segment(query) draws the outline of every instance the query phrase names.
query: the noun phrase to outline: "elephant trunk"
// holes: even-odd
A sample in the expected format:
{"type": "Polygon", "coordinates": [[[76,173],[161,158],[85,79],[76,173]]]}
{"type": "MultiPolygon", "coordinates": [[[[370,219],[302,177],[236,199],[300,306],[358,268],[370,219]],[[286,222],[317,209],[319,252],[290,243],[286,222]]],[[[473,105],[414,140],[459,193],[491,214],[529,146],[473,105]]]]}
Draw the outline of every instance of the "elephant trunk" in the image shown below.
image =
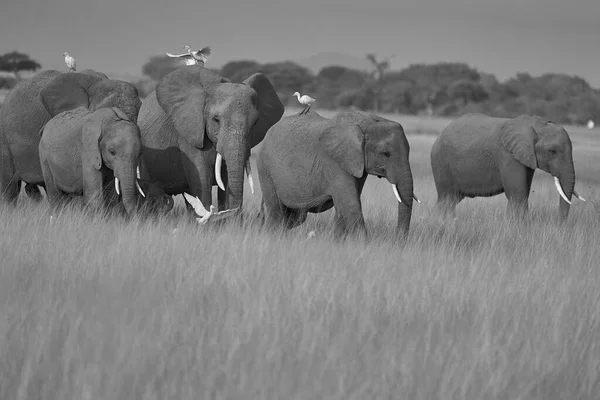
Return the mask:
{"type": "Polygon", "coordinates": [[[227,168],[227,187],[226,187],[229,205],[228,209],[236,209],[241,212],[243,201],[244,174],[247,156],[249,152],[246,145],[246,140],[245,135],[234,133],[230,134],[228,146],[224,146],[224,152],[223,157],[225,160],[227,168]]]}
{"type": "Polygon", "coordinates": [[[567,172],[559,173],[552,173],[554,180],[555,186],[557,190],[560,195],[559,204],[559,219],[564,222],[567,218],[569,213],[571,201],[572,196],[574,192],[575,182],[575,178],[574,167],[572,166],[567,172]]]}
{"type": "Polygon", "coordinates": [[[404,240],[408,235],[412,213],[414,192],[413,194],[413,182],[412,173],[407,161],[407,164],[400,175],[398,183],[395,184],[394,188],[397,193],[399,198],[398,207],[397,230],[398,234],[401,234],[404,240]]]}
{"type": "Polygon", "coordinates": [[[134,162],[126,163],[120,166],[115,169],[115,182],[118,178],[119,191],[121,192],[123,204],[128,215],[132,215],[136,209],[137,201],[136,174],[136,166],[134,162]]]}

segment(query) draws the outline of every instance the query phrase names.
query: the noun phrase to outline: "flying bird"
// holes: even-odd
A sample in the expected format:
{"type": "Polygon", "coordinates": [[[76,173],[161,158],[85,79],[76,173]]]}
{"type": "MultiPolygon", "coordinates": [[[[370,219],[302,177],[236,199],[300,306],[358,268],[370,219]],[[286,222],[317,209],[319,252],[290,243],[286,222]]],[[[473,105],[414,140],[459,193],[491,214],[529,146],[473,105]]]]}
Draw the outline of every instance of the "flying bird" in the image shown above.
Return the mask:
{"type": "Polygon", "coordinates": [[[75,59],[71,56],[70,56],[68,52],[64,52],[63,54],[65,58],[65,63],[69,69],[69,72],[75,72],[76,70],[76,63],[75,59]]]}
{"type": "Polygon", "coordinates": [[[182,48],[187,51],[184,53],[175,55],[167,52],[166,55],[170,57],[177,58],[184,58],[186,65],[199,65],[203,66],[208,59],[211,54],[211,49],[209,45],[197,51],[193,51],[189,45],[186,45],[182,48]]]}
{"type": "Polygon", "coordinates": [[[305,105],[305,108],[301,111],[299,115],[305,114],[306,113],[310,110],[311,104],[311,103],[315,102],[315,99],[307,95],[303,95],[301,96],[299,92],[295,92],[292,96],[297,96],[298,100],[301,104],[305,105]]]}
{"type": "Polygon", "coordinates": [[[204,225],[213,217],[219,216],[221,215],[230,213],[235,211],[235,209],[230,209],[218,212],[216,212],[216,207],[210,204],[209,210],[206,210],[199,198],[196,196],[192,196],[184,192],[183,195],[184,197],[193,208],[195,212],[200,218],[196,218],[197,222],[202,225],[204,225]]]}

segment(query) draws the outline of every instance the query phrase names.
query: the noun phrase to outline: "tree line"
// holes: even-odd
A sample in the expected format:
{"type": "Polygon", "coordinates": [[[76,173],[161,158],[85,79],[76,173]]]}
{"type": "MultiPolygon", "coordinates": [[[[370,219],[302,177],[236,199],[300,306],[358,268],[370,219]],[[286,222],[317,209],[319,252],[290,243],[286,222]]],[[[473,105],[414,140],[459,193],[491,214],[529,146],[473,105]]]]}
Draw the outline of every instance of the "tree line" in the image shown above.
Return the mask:
{"type": "MultiPolygon", "coordinates": [[[[584,78],[560,73],[549,73],[535,76],[522,72],[502,82],[492,74],[481,72],[465,63],[457,62],[442,62],[430,64],[412,64],[400,70],[391,70],[388,60],[378,60],[374,54],[367,54],[366,58],[372,65],[371,70],[358,70],[336,65],[324,67],[316,75],[304,67],[291,61],[264,63],[253,60],[235,60],[213,70],[234,82],[241,82],[254,73],[261,72],[268,76],[285,106],[299,105],[291,93],[298,91],[317,99],[316,107],[327,109],[357,109],[382,113],[393,113],[453,117],[469,112],[478,112],[500,117],[513,117],[522,114],[534,114],[560,123],[571,124],[584,124],[589,120],[600,121],[600,90],[592,87],[584,78]]],[[[143,98],[153,90],[158,80],[183,64],[181,60],[159,55],[150,57],[142,67],[142,73],[146,78],[133,82],[143,98]]],[[[38,63],[19,53],[14,52],[0,57],[0,70],[13,72],[18,77],[19,66],[28,68],[39,67],[38,63]]]]}

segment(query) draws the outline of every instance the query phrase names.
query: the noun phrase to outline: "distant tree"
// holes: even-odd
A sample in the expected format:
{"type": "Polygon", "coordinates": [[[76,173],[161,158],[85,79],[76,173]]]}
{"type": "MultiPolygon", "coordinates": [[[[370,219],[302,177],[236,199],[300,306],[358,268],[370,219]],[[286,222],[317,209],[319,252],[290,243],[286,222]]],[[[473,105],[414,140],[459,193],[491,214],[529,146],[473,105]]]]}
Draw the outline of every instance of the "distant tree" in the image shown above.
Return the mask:
{"type": "Polygon", "coordinates": [[[373,66],[373,70],[371,73],[371,78],[365,85],[365,89],[370,95],[374,102],[373,107],[375,111],[381,111],[381,95],[384,84],[385,74],[390,67],[389,61],[393,56],[381,61],[378,61],[376,55],[372,53],[368,54],[366,54],[366,58],[373,66]]]}
{"type": "Polygon", "coordinates": [[[177,58],[172,58],[165,55],[156,55],[150,57],[146,63],[142,67],[142,74],[155,81],[159,81],[161,79],[166,75],[176,69],[180,67],[185,65],[185,61],[181,59],[177,58]]]}
{"type": "Polygon", "coordinates": [[[261,64],[255,61],[251,60],[242,60],[238,61],[232,61],[227,63],[221,67],[220,72],[221,76],[227,78],[233,82],[240,83],[246,79],[253,74],[257,72],[261,69],[261,64]]]}
{"type": "Polygon", "coordinates": [[[462,107],[466,106],[470,102],[481,102],[488,99],[489,95],[480,83],[469,80],[460,80],[451,84],[448,89],[448,94],[451,99],[460,101],[462,107]]]}
{"type": "Polygon", "coordinates": [[[307,85],[313,82],[315,78],[311,71],[304,67],[290,61],[263,64],[260,71],[269,79],[285,105],[291,100],[293,92],[302,92],[307,85]]]}
{"type": "Polygon", "coordinates": [[[16,79],[19,80],[21,79],[20,74],[21,71],[36,71],[42,67],[37,61],[33,60],[26,54],[14,51],[9,53],[6,53],[0,56],[0,71],[8,72],[13,73],[16,79]]]}

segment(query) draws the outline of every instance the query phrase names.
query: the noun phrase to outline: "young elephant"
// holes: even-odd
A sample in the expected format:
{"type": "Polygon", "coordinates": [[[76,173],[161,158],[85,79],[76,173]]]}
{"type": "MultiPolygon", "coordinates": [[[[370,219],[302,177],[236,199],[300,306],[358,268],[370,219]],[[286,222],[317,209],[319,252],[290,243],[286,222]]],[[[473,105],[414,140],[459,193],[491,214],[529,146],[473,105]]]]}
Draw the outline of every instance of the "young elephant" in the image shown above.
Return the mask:
{"type": "Polygon", "coordinates": [[[335,237],[339,238],[353,231],[367,235],[361,205],[360,196],[368,174],[387,178],[398,200],[398,229],[404,237],[408,234],[413,204],[413,179],[409,161],[409,145],[401,124],[374,115],[358,112],[342,112],[332,119],[325,119],[313,111],[306,114],[283,118],[268,131],[261,149],[258,154],[257,164],[262,193],[262,210],[268,224],[282,224],[289,229],[301,224],[306,220],[307,212],[318,213],[328,210],[335,205],[335,237]]]}
{"type": "Polygon", "coordinates": [[[431,152],[431,164],[438,196],[438,207],[445,213],[449,212],[455,215],[455,207],[464,197],[489,197],[504,193],[508,199],[507,209],[511,213],[522,213],[527,211],[529,194],[534,173],[537,168],[552,174],[560,198],[559,212],[561,220],[565,220],[568,215],[572,194],[580,198],[575,191],[575,173],[572,154],[572,145],[568,133],[559,125],[532,115],[522,115],[516,118],[495,118],[480,114],[465,114],[448,125],[433,144],[431,152]]]}
{"type": "Polygon", "coordinates": [[[44,126],[39,145],[39,152],[43,175],[49,202],[54,206],[58,205],[65,194],[83,195],[84,203],[96,209],[107,202],[107,194],[104,189],[114,179],[114,186],[118,196],[122,193],[122,201],[127,213],[131,214],[136,208],[137,200],[136,186],[141,195],[145,195],[137,182],[136,173],[141,151],[141,141],[139,128],[120,109],[112,107],[103,108],[93,112],[84,107],[59,113],[44,126]]]}

